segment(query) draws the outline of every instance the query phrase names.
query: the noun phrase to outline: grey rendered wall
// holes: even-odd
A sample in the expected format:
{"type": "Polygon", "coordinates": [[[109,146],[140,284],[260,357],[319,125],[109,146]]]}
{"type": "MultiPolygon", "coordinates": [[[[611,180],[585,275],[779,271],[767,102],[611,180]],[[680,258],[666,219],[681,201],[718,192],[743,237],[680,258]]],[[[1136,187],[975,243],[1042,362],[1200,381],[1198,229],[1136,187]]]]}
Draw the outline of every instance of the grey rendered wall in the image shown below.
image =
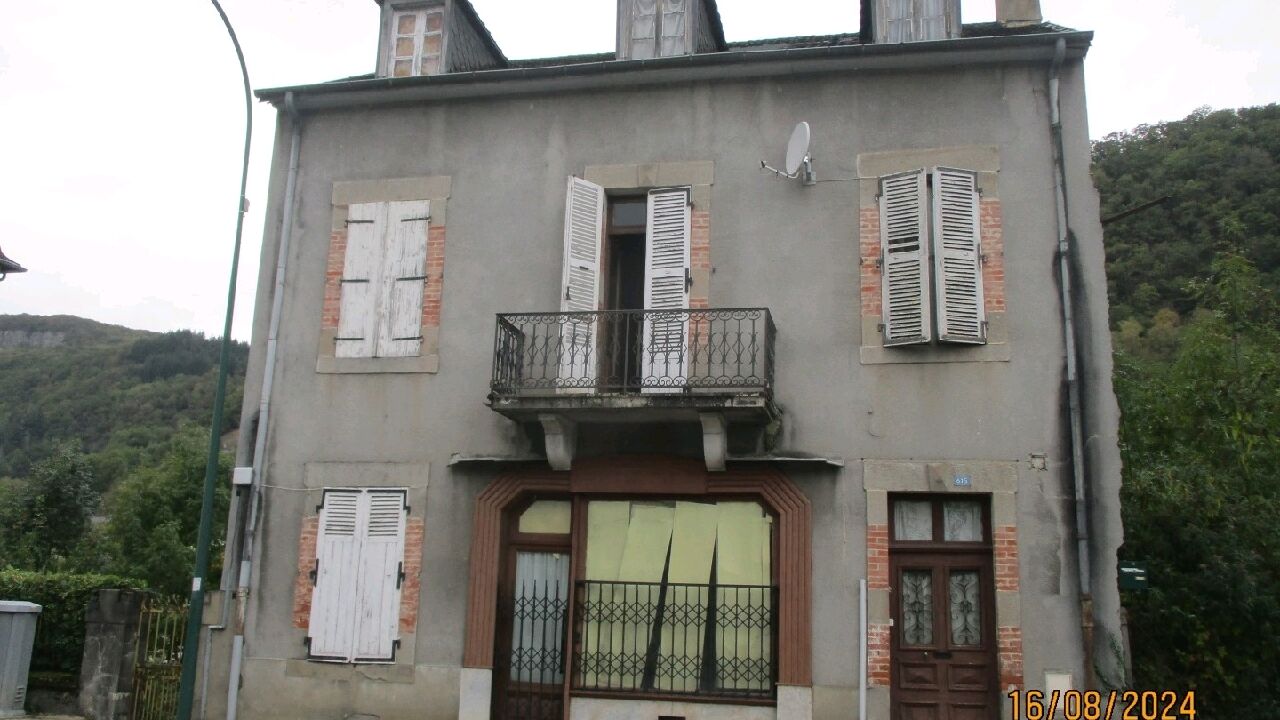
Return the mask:
{"type": "MultiPolygon", "coordinates": [[[[529,448],[518,427],[486,408],[494,313],[558,309],[565,177],[592,165],[711,159],[716,164],[711,206],[712,306],[769,306],[778,328],[777,397],[786,414],[780,447],[849,458],[1026,460],[1032,452],[1048,456],[1048,471],[1023,472],[1019,494],[1025,674],[1029,688],[1040,686],[1044,669],[1065,669],[1082,678],[1062,389],[1062,339],[1056,282],[1052,174],[1045,93],[1046,66],[986,66],[940,70],[758,80],[327,112],[305,119],[294,245],[291,254],[268,458],[263,530],[250,607],[241,717],[341,718],[358,711],[392,717],[451,717],[456,708],[473,500],[494,472],[448,466],[451,454],[511,455],[529,448]],[[861,365],[856,157],[864,152],[994,144],[1000,152],[1010,359],[1006,362],[861,365]],[[365,679],[360,672],[314,678],[298,674],[304,634],[290,623],[300,524],[305,513],[303,464],[321,461],[427,463],[426,540],[419,625],[413,639],[412,682],[365,679]],[[316,353],[334,181],[451,175],[438,374],[317,375],[316,353]],[[778,162],[790,127],[803,118],[813,126],[818,185],[809,189],[759,172],[760,158],[778,162]]],[[[856,586],[865,569],[865,506],[857,462],[840,470],[790,471],[814,504],[814,717],[845,717],[857,685],[856,586]]],[[[1090,353],[1106,351],[1105,283],[1101,274],[1101,240],[1087,168],[1081,77],[1075,66],[1065,79],[1073,216],[1087,271],[1090,353]]],[[[1105,544],[1095,565],[1100,587],[1115,571],[1104,564],[1120,539],[1115,494],[1114,411],[1106,362],[1090,364],[1090,417],[1096,430],[1095,523],[1105,544]]],[[[246,399],[255,399],[278,231],[282,164],[276,162],[246,399]]],[[[1116,603],[1099,595],[1098,613],[1112,623],[1116,603]]]]}

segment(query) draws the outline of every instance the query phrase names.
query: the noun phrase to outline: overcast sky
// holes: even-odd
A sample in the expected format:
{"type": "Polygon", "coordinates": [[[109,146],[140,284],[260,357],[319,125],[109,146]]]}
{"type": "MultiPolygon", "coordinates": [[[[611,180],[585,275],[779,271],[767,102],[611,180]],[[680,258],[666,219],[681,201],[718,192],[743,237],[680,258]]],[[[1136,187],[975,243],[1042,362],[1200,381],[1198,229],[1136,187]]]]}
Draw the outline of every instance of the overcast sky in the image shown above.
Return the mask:
{"type": "MultiPolygon", "coordinates": [[[[244,128],[238,68],[217,14],[206,0],[63,0],[52,2],[0,0],[0,249],[31,270],[0,283],[0,313],[71,314],[148,330],[195,329],[215,336],[222,331],[244,128]]],[[[1042,0],[1046,20],[1097,33],[1087,63],[1092,137],[1186,115],[1197,107],[1232,108],[1280,100],[1280,45],[1273,37],[1280,6],[1273,0],[1240,0],[1221,13],[1215,0],[1042,0]]],[[[253,85],[258,88],[328,80],[372,71],[376,53],[377,7],[373,0],[222,0],[244,44],[253,85]]],[[[548,21],[548,8],[530,0],[472,0],[508,58],[522,58],[612,50],[614,0],[554,0],[552,9],[576,20],[572,35],[558,35],[566,26],[548,21]]],[[[728,40],[856,31],[858,24],[857,0],[718,0],[728,40]]],[[[257,104],[247,220],[234,337],[248,340],[262,229],[274,110],[257,104]]],[[[962,0],[965,22],[994,20],[994,0],[962,0]]]]}

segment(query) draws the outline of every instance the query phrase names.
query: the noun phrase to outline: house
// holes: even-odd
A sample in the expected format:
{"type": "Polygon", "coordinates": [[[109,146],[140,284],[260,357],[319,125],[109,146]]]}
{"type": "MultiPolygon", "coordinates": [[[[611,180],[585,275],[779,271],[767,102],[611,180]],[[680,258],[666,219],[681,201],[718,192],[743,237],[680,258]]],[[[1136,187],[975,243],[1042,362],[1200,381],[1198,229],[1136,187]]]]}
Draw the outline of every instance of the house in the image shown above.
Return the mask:
{"type": "Polygon", "coordinates": [[[1011,691],[1110,687],[1123,678],[1115,552],[1120,543],[1119,470],[1101,230],[1091,176],[1082,64],[1093,36],[1042,21],[1036,0],[998,0],[998,22],[963,25],[960,0],[848,0],[859,33],[726,43],[716,0],[619,0],[615,53],[521,61],[506,58],[468,0],[382,1],[376,74],[257,93],[280,110],[268,208],[223,586],[205,612],[213,642],[204,668],[205,716],[244,718],[604,718],[1008,718],[1011,691]],[[772,172],[795,133],[794,177],[772,172]]]}

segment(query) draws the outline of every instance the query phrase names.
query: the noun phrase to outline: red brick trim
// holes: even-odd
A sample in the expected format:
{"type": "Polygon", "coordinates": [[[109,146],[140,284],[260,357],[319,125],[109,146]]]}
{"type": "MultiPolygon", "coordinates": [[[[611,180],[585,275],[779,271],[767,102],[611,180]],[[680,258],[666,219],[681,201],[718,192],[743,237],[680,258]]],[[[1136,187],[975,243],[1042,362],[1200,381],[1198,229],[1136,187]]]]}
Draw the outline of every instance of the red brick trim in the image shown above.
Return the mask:
{"type": "Polygon", "coordinates": [[[1000,685],[1006,691],[1022,688],[1024,684],[1023,667],[1023,651],[1022,633],[1020,627],[1004,626],[998,628],[998,636],[997,640],[999,656],[1000,685]]]}
{"type": "MultiPolygon", "coordinates": [[[[690,264],[691,270],[711,270],[710,249],[710,212],[706,210],[696,210],[692,211],[690,246],[690,264]]],[[[705,288],[705,295],[695,296],[690,296],[690,309],[709,309],[709,288],[705,288]]]]}
{"type": "Polygon", "coordinates": [[[873,590],[889,590],[889,561],[888,538],[888,526],[883,524],[867,526],[867,537],[866,544],[868,589],[873,590]]]}
{"type": "Polygon", "coordinates": [[[341,285],[340,281],[343,273],[347,240],[347,230],[336,230],[331,233],[327,259],[321,329],[338,329],[339,321],[341,302],[341,285]]]}
{"type": "Polygon", "coordinates": [[[890,647],[892,627],[888,624],[869,624],[867,631],[867,670],[869,687],[890,687],[891,666],[890,647]]]}
{"type": "Polygon", "coordinates": [[[862,207],[859,213],[860,271],[861,314],[865,317],[882,316],[882,289],[881,285],[882,275],[878,262],[880,257],[880,215],[878,207],[862,207]]]}
{"type": "Polygon", "coordinates": [[[439,328],[440,318],[443,286],[446,227],[432,225],[428,232],[425,273],[427,277],[424,287],[424,294],[422,306],[422,328],[439,328]]]}
{"type": "Polygon", "coordinates": [[[308,628],[314,586],[310,575],[314,568],[317,554],[318,515],[303,518],[299,547],[299,556],[298,571],[295,579],[292,618],[294,627],[304,630],[308,628]]]}
{"type": "Polygon", "coordinates": [[[988,313],[1005,311],[1004,260],[1002,214],[1000,201],[996,199],[983,199],[980,203],[980,239],[983,256],[982,274],[985,306],[988,313]]]}
{"type": "Polygon", "coordinates": [[[1020,590],[1017,527],[1010,524],[993,528],[995,571],[995,583],[997,591],[1011,591],[1016,592],[1020,590]]]}

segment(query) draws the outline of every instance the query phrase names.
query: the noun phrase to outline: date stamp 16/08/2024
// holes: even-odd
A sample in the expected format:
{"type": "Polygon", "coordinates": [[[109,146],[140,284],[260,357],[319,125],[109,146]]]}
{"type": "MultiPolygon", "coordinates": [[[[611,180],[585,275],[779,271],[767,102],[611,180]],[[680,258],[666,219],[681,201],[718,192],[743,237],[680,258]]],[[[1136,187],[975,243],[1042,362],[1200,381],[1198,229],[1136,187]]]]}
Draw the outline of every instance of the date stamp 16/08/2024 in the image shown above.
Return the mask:
{"type": "Polygon", "coordinates": [[[1011,701],[1011,720],[1196,720],[1196,705],[1195,692],[1153,691],[1136,691],[1132,690],[1103,692],[1071,690],[1046,692],[1031,690],[1009,692],[1008,696],[1011,701]]]}

